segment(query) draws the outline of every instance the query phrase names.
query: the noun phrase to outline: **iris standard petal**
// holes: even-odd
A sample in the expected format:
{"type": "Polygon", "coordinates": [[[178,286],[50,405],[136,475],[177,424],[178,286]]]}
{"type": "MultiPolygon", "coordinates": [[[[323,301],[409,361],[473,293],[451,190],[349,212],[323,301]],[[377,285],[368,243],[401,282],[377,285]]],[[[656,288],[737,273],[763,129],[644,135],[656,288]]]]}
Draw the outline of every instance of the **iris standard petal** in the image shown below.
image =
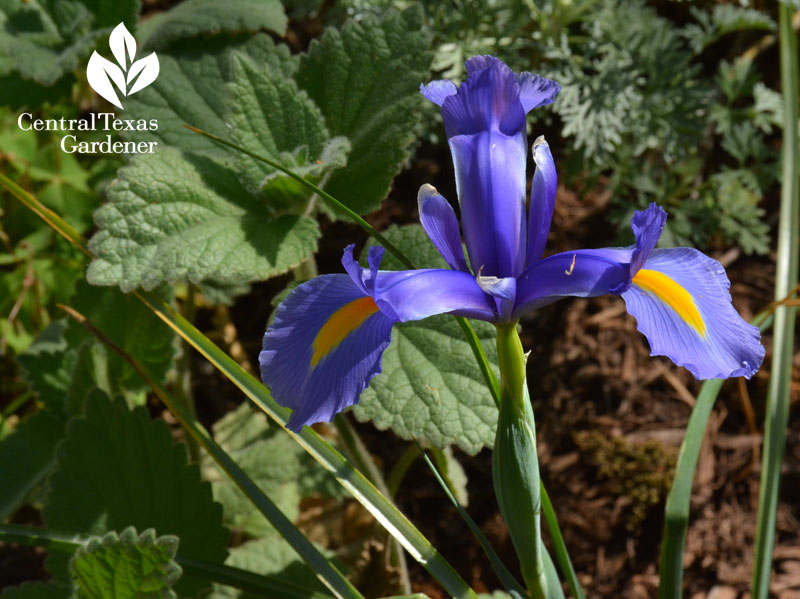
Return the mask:
{"type": "Polygon", "coordinates": [[[451,205],[433,186],[426,184],[420,187],[418,195],[418,206],[421,225],[432,242],[449,266],[455,270],[468,271],[461,240],[458,220],[451,205]]]}
{"type": "Polygon", "coordinates": [[[622,294],[629,313],[636,317],[638,330],[646,336],[650,344],[652,355],[665,355],[678,365],[686,367],[697,379],[739,377],[750,378],[758,369],[765,355],[758,328],[747,323],[740,317],[732,305],[729,290],[730,284],[724,269],[720,263],[691,248],[654,249],[641,269],[637,272],[629,289],[622,294]]]}
{"type": "Polygon", "coordinates": [[[382,313],[372,298],[364,295],[363,290],[344,273],[317,277],[297,287],[278,307],[272,324],[265,334],[259,360],[262,379],[278,403],[293,410],[288,427],[297,432],[303,425],[332,419],[335,414],[355,403],[372,378],[381,371],[381,355],[390,342],[393,320],[382,313]]]}
{"type": "Polygon", "coordinates": [[[495,57],[490,55],[478,55],[465,60],[465,70],[468,77],[474,73],[483,71],[489,68],[494,61],[502,62],[495,57]]]}
{"type": "Polygon", "coordinates": [[[448,80],[435,80],[426,85],[421,83],[420,87],[420,91],[425,98],[441,107],[448,96],[456,94],[457,90],[452,81],[448,80]]]}
{"type": "Polygon", "coordinates": [[[463,234],[472,267],[476,273],[481,268],[484,275],[502,278],[519,275],[524,268],[526,230],[525,217],[526,159],[527,145],[525,113],[536,106],[549,103],[561,88],[556,83],[530,74],[517,75],[500,60],[492,56],[477,56],[466,61],[467,78],[453,94],[454,86],[438,81],[422,87],[422,92],[428,99],[440,105],[454,163],[463,234]]]}
{"type": "Polygon", "coordinates": [[[517,295],[513,317],[517,318],[526,312],[536,309],[567,296],[589,297],[613,293],[620,293],[626,289],[630,280],[630,261],[633,250],[621,248],[605,248],[607,249],[582,250],[560,253],[536,262],[527,268],[517,281],[517,295]]]}
{"type": "Polygon", "coordinates": [[[640,269],[656,245],[666,224],[667,213],[655,203],[651,203],[644,211],[635,211],[631,224],[636,239],[635,248],[631,260],[631,272],[633,276],[640,269]]]}
{"type": "Polygon", "coordinates": [[[518,79],[520,87],[520,100],[526,113],[535,108],[553,103],[555,97],[561,90],[561,85],[554,81],[533,73],[523,72],[518,75],[518,79]]]}
{"type": "Polygon", "coordinates": [[[402,271],[380,271],[377,276],[375,290],[375,301],[385,313],[394,315],[396,319],[403,322],[423,319],[433,315],[446,313],[489,321],[496,321],[496,311],[492,301],[481,289],[473,276],[469,272],[437,269],[422,269],[402,271]]]}
{"type": "Polygon", "coordinates": [[[532,183],[528,222],[527,257],[527,264],[530,265],[541,258],[543,254],[550,228],[557,190],[557,175],[555,166],[549,146],[543,137],[538,137],[534,143],[532,149],[533,157],[536,167],[532,183]]]}
{"type": "Polygon", "coordinates": [[[474,135],[459,135],[449,139],[455,170],[463,232],[472,267],[476,273],[482,267],[484,275],[500,277],[516,276],[523,270],[525,255],[525,178],[526,144],[524,131],[510,137],[496,131],[484,131],[474,135]]]}
{"type": "Polygon", "coordinates": [[[467,61],[468,77],[459,87],[456,94],[447,96],[442,103],[442,114],[448,138],[457,135],[470,135],[493,128],[507,135],[513,135],[525,128],[525,113],[519,98],[520,87],[516,76],[507,65],[494,57],[476,57],[467,61]],[[470,69],[470,64],[481,58],[481,68],[470,69]]]}
{"type": "Polygon", "coordinates": [[[381,246],[373,246],[368,249],[368,262],[369,268],[363,269],[353,255],[355,244],[349,244],[344,248],[341,262],[345,270],[355,285],[361,290],[364,295],[372,296],[374,289],[374,283],[385,249],[381,246]]]}

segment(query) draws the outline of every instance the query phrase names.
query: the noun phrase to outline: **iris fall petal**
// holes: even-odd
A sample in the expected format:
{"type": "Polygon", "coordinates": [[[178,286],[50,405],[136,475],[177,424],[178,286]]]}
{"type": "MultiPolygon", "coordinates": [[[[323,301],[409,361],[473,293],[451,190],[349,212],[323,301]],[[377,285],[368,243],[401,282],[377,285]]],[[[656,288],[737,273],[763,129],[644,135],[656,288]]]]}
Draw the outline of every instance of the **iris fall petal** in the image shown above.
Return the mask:
{"type": "Polygon", "coordinates": [[[697,379],[722,378],[741,376],[749,378],[758,370],[765,355],[758,328],[745,322],[733,308],[729,291],[730,284],[721,263],[691,248],[653,250],[635,277],[629,289],[622,294],[629,313],[636,317],[638,330],[645,335],[650,343],[652,355],[665,355],[677,364],[686,367],[697,379]]]}
{"type": "Polygon", "coordinates": [[[335,414],[356,403],[372,377],[381,372],[381,355],[390,342],[394,321],[383,314],[371,299],[346,274],[322,275],[299,286],[278,307],[273,323],[265,334],[259,360],[262,379],[270,388],[273,395],[280,404],[293,410],[288,426],[296,432],[305,424],[331,420],[335,414]]]}

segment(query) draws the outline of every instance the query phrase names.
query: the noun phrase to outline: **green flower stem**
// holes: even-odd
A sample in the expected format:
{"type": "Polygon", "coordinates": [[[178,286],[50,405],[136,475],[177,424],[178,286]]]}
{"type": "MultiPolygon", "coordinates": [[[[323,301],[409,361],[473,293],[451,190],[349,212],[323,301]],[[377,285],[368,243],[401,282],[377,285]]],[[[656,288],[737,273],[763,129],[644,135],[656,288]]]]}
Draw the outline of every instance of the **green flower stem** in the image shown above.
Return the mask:
{"type": "Polygon", "coordinates": [[[540,483],[533,412],[526,392],[525,379],[525,357],[516,327],[517,322],[497,324],[497,347],[500,372],[500,409],[493,458],[493,479],[497,501],[508,528],[519,559],[523,578],[533,599],[549,599],[552,595],[548,590],[548,583],[546,579],[541,536],[541,506],[540,483]]]}
{"type": "MultiPolygon", "coordinates": [[[[752,599],[764,599],[768,596],[775,536],[775,526],[789,407],[796,312],[796,307],[781,304],[775,310],[772,365],[767,397],[763,463],[760,482],[754,568],[751,589],[752,599]]],[[[798,138],[799,104],[798,42],[791,23],[794,10],[788,2],[780,2],[779,7],[780,68],[784,115],[782,157],[781,200],[778,230],[775,299],[785,297],[798,282],[798,257],[800,242],[800,142],[798,138]]]]}
{"type": "Polygon", "coordinates": [[[497,340],[498,360],[501,376],[500,387],[501,401],[505,398],[513,399],[520,408],[525,400],[524,396],[526,359],[520,339],[516,329],[517,322],[507,323],[497,325],[497,340]]]}

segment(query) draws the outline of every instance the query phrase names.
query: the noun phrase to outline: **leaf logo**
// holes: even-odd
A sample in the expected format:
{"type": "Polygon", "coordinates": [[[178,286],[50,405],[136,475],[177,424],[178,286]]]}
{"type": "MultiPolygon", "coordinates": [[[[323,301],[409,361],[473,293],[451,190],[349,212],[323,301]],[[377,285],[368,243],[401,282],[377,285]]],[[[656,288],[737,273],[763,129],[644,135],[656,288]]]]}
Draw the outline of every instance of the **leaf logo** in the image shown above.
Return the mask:
{"type": "Polygon", "coordinates": [[[87,67],[87,77],[89,85],[102,97],[119,108],[123,108],[114,86],[124,96],[128,96],[148,86],[157,78],[160,68],[159,62],[155,52],[144,58],[134,61],[136,50],[136,41],[121,22],[111,33],[109,39],[109,45],[117,64],[104,58],[95,51],[90,58],[87,67]]]}

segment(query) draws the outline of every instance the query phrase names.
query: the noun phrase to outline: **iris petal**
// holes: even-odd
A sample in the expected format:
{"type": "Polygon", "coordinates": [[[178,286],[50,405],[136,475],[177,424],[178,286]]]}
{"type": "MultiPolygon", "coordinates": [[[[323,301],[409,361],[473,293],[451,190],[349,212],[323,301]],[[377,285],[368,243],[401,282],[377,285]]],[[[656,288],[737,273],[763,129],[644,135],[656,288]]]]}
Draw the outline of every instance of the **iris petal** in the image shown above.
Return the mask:
{"type": "Polygon", "coordinates": [[[378,274],[374,299],[384,312],[396,315],[397,320],[404,322],[426,318],[433,315],[445,313],[491,321],[495,320],[496,312],[493,303],[479,287],[474,277],[469,272],[437,269],[422,269],[403,271],[382,271],[378,274]]]}
{"type": "Polygon", "coordinates": [[[355,403],[372,378],[381,371],[381,355],[390,342],[393,321],[377,309],[369,297],[345,274],[320,276],[297,287],[277,309],[273,323],[265,334],[259,360],[262,379],[280,404],[293,410],[288,427],[297,432],[303,425],[332,419],[335,414],[355,403]]]}
{"type": "Polygon", "coordinates": [[[532,151],[536,168],[532,183],[528,222],[527,259],[527,264],[532,264],[541,258],[546,244],[550,228],[557,190],[557,175],[553,158],[548,145],[542,136],[534,142],[532,151]]]}
{"type": "Polygon", "coordinates": [[[524,130],[512,137],[493,131],[485,131],[473,136],[461,135],[450,138],[450,144],[455,170],[463,232],[472,267],[476,271],[482,268],[485,275],[502,277],[516,276],[523,270],[525,255],[525,180],[526,144],[524,130]]]}
{"type": "Polygon", "coordinates": [[[494,299],[497,311],[501,321],[510,321],[515,302],[517,286],[517,280],[513,277],[500,278],[494,277],[484,277],[479,273],[476,277],[476,282],[480,288],[494,299]]]}
{"type": "Polygon", "coordinates": [[[418,205],[421,225],[432,242],[449,266],[455,270],[468,271],[461,240],[458,221],[451,205],[433,186],[425,184],[421,187],[418,194],[418,205]]]}
{"type": "Polygon", "coordinates": [[[507,135],[514,135],[525,128],[525,113],[519,98],[520,87],[516,75],[500,60],[489,57],[476,57],[467,62],[469,77],[459,87],[456,94],[447,96],[442,105],[442,115],[448,137],[465,134],[470,135],[490,129],[495,129],[507,135]],[[484,68],[470,70],[469,63],[479,58],[488,58],[484,68]]]}
{"type": "Polygon", "coordinates": [[[526,113],[535,108],[553,103],[555,97],[561,90],[561,86],[556,82],[536,74],[532,74],[527,72],[523,72],[518,75],[518,79],[520,87],[520,100],[526,113]]]}
{"type": "Polygon", "coordinates": [[[442,106],[442,114],[454,163],[463,234],[474,272],[481,269],[484,275],[502,278],[518,276],[524,268],[526,231],[525,215],[526,161],[527,144],[525,116],[531,108],[552,102],[560,87],[556,82],[526,73],[518,75],[494,56],[476,56],[466,61],[467,79],[457,89],[451,84],[437,80],[421,88],[426,98],[442,106]]]}
{"type": "Polygon", "coordinates": [[[426,85],[421,83],[420,87],[420,91],[425,98],[441,107],[448,96],[456,94],[457,90],[455,85],[449,80],[435,80],[426,85]]]}
{"type": "Polygon", "coordinates": [[[631,261],[631,271],[633,275],[640,269],[656,245],[666,224],[667,213],[655,203],[651,203],[644,211],[635,211],[631,224],[636,240],[635,247],[631,261]]]}
{"type": "Polygon", "coordinates": [[[721,264],[691,248],[653,250],[627,291],[622,294],[629,313],[636,317],[638,329],[649,339],[652,355],[665,355],[677,364],[686,367],[697,379],[720,378],[743,376],[750,378],[758,369],[765,356],[758,328],[746,323],[732,306],[729,291],[730,283],[721,264]]]}
{"type": "Polygon", "coordinates": [[[582,250],[560,253],[533,263],[518,279],[516,304],[514,311],[515,318],[529,311],[537,309],[567,296],[590,297],[612,293],[620,293],[626,289],[630,280],[630,260],[633,250],[621,248],[608,248],[606,249],[582,250]]]}
{"type": "Polygon", "coordinates": [[[353,246],[347,246],[342,261],[347,273],[316,277],[293,290],[277,309],[274,320],[264,336],[263,349],[259,356],[262,377],[278,403],[293,410],[288,426],[296,431],[306,424],[331,420],[335,414],[356,403],[371,379],[381,371],[381,356],[391,340],[391,328],[395,322],[422,319],[436,314],[447,313],[492,321],[497,318],[493,302],[480,288],[472,275],[464,271],[429,269],[392,272],[377,270],[384,250],[378,246],[370,248],[368,256],[369,268],[363,268],[353,259],[353,246]]]}

